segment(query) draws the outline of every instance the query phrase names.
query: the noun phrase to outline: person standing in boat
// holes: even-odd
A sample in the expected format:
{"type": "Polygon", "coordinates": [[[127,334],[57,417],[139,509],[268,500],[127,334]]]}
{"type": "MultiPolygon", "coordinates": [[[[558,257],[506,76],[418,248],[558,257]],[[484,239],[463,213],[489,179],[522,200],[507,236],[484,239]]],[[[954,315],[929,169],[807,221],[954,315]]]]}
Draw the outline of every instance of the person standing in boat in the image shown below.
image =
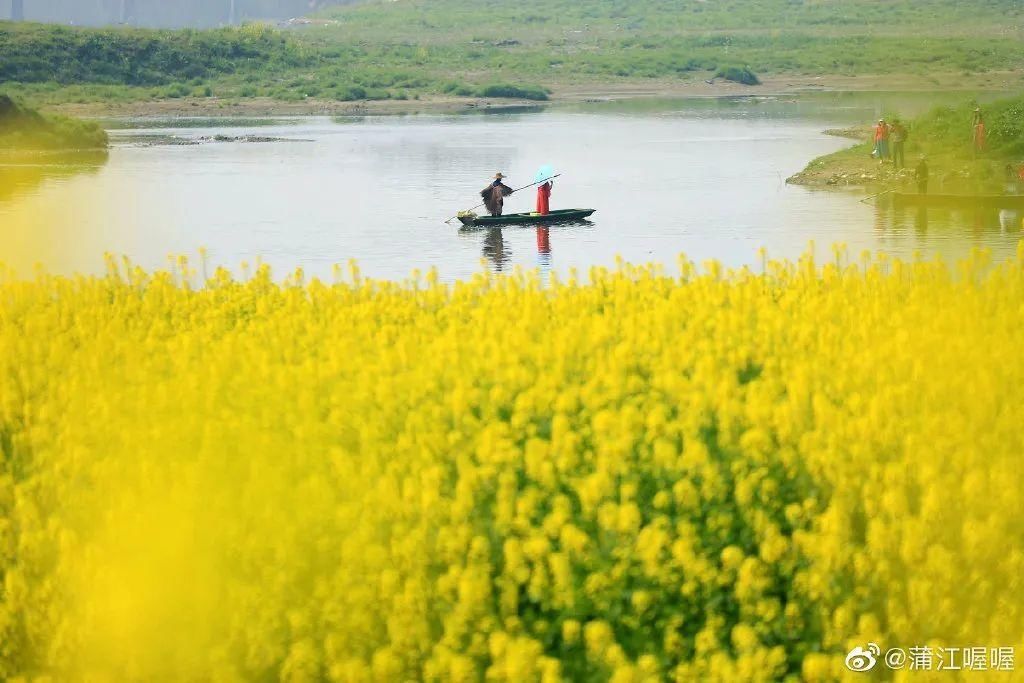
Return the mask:
{"type": "Polygon", "coordinates": [[[501,216],[503,211],[503,205],[504,197],[512,194],[513,190],[502,182],[504,176],[500,172],[495,175],[495,180],[486,188],[480,193],[485,205],[491,216],[501,216]]]}
{"type": "Polygon", "coordinates": [[[548,215],[550,212],[550,198],[553,186],[553,180],[549,180],[538,186],[537,193],[536,212],[540,215],[548,215]]]}

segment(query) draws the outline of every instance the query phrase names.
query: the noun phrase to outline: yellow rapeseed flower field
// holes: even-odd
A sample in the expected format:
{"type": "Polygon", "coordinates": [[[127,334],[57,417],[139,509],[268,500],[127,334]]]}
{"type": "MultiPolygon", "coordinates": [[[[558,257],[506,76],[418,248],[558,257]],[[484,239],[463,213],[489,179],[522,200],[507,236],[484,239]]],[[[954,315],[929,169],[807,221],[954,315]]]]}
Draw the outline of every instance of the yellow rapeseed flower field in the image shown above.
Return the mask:
{"type": "MultiPolygon", "coordinates": [[[[398,284],[339,274],[337,283],[306,282],[300,272],[279,283],[263,268],[240,280],[219,269],[204,283],[187,262],[152,275],[115,261],[105,277],[0,276],[0,678],[25,681],[741,681],[857,679],[843,661],[853,646],[1024,646],[1024,251],[1009,263],[991,264],[982,253],[954,266],[935,261],[852,260],[838,252],[827,264],[767,262],[756,272],[681,262],[681,276],[628,264],[550,283],[522,273],[441,285],[433,273],[398,284]]],[[[962,674],[905,672],[881,674],[901,680],[956,680],[962,674]]]]}

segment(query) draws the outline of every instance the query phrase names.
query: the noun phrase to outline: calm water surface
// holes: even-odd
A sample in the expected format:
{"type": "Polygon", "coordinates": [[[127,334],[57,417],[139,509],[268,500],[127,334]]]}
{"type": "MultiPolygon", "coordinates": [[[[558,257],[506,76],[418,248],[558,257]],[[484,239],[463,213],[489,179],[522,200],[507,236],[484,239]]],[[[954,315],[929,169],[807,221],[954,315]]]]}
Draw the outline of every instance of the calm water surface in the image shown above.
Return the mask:
{"type": "MultiPolygon", "coordinates": [[[[822,134],[823,129],[868,119],[889,106],[881,97],[674,101],[594,105],[445,116],[424,115],[288,120],[234,127],[147,128],[113,132],[114,146],[104,163],[0,167],[0,227],[1,259],[24,265],[36,261],[61,272],[103,270],[102,253],[123,254],[149,268],[166,265],[168,255],[207,249],[210,261],[232,267],[261,259],[281,274],[300,266],[311,275],[329,276],[333,264],[357,259],[365,275],[401,279],[417,268],[437,266],[445,279],[463,278],[479,270],[483,259],[491,268],[536,267],[561,271],[613,264],[617,255],[633,262],[659,261],[672,266],[680,252],[699,262],[714,257],[729,265],[758,264],[757,249],[763,246],[774,256],[796,258],[812,239],[823,256],[833,242],[845,242],[854,258],[864,248],[904,256],[920,251],[954,258],[978,246],[991,248],[999,258],[1013,252],[1020,236],[1021,216],[995,212],[961,214],[939,211],[895,213],[860,201],[862,194],[818,191],[785,185],[784,179],[816,156],[843,148],[849,142],[822,134]],[[468,230],[443,220],[478,202],[477,192],[500,169],[514,188],[529,183],[544,162],[563,172],[552,195],[553,208],[588,207],[599,210],[590,221],[573,225],[468,230]],[[214,142],[192,145],[150,145],[139,140],[172,135],[187,141],[216,135],[282,137],[277,142],[214,142]]],[[[533,189],[507,199],[506,212],[532,210],[533,189]]]]}

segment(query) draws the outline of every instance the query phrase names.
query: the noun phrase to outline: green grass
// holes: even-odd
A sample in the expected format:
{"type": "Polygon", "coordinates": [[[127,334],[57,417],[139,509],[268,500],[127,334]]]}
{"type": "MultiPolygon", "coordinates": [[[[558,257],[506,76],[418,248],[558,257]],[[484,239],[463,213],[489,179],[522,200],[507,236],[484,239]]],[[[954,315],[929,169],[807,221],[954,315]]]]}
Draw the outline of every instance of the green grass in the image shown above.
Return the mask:
{"type": "Polygon", "coordinates": [[[597,0],[521,0],[515,3],[489,3],[482,12],[480,3],[471,0],[372,0],[358,4],[331,8],[322,12],[323,16],[339,20],[342,31],[357,32],[367,41],[416,39],[420,42],[451,42],[463,39],[518,39],[532,44],[567,38],[566,32],[578,30],[585,36],[604,37],[611,35],[673,36],[714,31],[737,31],[771,33],[781,30],[828,35],[837,33],[875,35],[1000,36],[1015,32],[1019,38],[1024,11],[1016,0],[930,0],[926,3],[903,0],[597,0]]]}
{"type": "MultiPolygon", "coordinates": [[[[651,79],[690,80],[740,67],[760,76],[969,73],[1002,70],[1024,71],[1024,8],[1018,0],[935,0],[925,3],[897,0],[527,0],[484,6],[472,0],[375,0],[322,11],[337,23],[280,32],[260,26],[204,31],[158,31],[135,29],[83,29],[0,22],[0,82],[15,86],[22,96],[38,103],[192,97],[363,100],[442,94],[479,97],[485,91],[533,96],[573,83],[597,84],[651,79]]],[[[741,71],[733,73],[742,81],[753,81],[741,71]]]]}
{"type": "Polygon", "coordinates": [[[106,148],[108,143],[107,133],[96,123],[80,121],[64,117],[44,116],[5,95],[0,94],[0,149],[29,150],[93,150],[106,148]]]}
{"type": "Polygon", "coordinates": [[[322,14],[337,21],[339,25],[304,31],[304,39],[323,46],[349,41],[394,49],[393,59],[472,78],[484,73],[497,80],[527,79],[548,84],[580,79],[603,81],[611,79],[676,78],[742,64],[758,74],[882,74],[900,72],[953,72],[1024,68],[1024,55],[1020,48],[1024,22],[1024,7],[1016,0],[937,0],[927,3],[893,0],[530,0],[481,6],[472,0],[389,0],[329,9],[322,14]],[[403,54],[402,47],[416,45],[414,56],[403,54]]]}
{"type": "MultiPolygon", "coordinates": [[[[963,158],[971,156],[971,125],[974,102],[966,102],[959,106],[938,108],[914,122],[911,129],[912,133],[927,151],[934,153],[942,149],[963,158]]],[[[996,160],[1024,160],[1024,96],[1002,100],[983,106],[986,129],[986,156],[996,160]]]]}

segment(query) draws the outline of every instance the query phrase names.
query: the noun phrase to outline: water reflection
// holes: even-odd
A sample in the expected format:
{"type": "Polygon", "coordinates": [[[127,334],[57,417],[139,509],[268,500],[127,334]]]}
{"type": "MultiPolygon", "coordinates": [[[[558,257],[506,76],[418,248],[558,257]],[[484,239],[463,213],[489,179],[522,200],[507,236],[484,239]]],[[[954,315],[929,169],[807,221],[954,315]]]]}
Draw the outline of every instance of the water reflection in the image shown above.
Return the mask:
{"type": "MultiPolygon", "coordinates": [[[[459,229],[460,236],[472,238],[482,234],[481,248],[483,258],[498,272],[503,272],[513,260],[513,251],[510,238],[516,239],[521,247],[525,247],[527,243],[522,239],[527,235],[528,226],[510,227],[504,231],[497,227],[486,228],[469,226],[464,226],[459,229]]],[[[551,234],[551,226],[541,224],[532,228],[536,250],[536,265],[543,278],[547,277],[553,269],[551,234]]],[[[557,227],[575,234],[584,229],[593,228],[594,223],[588,220],[580,220],[557,225],[557,227]]]]}
{"type": "Polygon", "coordinates": [[[882,248],[889,248],[898,253],[904,253],[908,250],[933,251],[948,243],[961,244],[967,247],[998,248],[1014,242],[1021,237],[1024,217],[1020,210],[989,208],[984,206],[956,208],[918,206],[911,210],[881,206],[877,206],[875,212],[875,224],[878,240],[882,248]]]}
{"type": "Polygon", "coordinates": [[[501,228],[494,227],[487,229],[483,241],[483,256],[490,261],[497,272],[502,272],[505,265],[509,263],[512,256],[511,251],[507,246],[501,228]]]}
{"type": "MultiPolygon", "coordinates": [[[[508,237],[502,229],[497,227],[486,228],[470,227],[461,227],[459,233],[466,237],[470,237],[482,234],[481,248],[483,258],[493,267],[496,272],[503,272],[513,260],[513,251],[508,237]]],[[[541,274],[546,277],[552,268],[550,227],[545,225],[539,225],[534,228],[537,255],[536,264],[541,274]]],[[[524,230],[519,232],[520,237],[525,234],[524,230]]]]}
{"type": "Polygon", "coordinates": [[[540,225],[536,227],[536,238],[538,258],[538,266],[542,274],[546,276],[550,271],[552,263],[551,257],[550,228],[544,225],[540,225]]]}
{"type": "Polygon", "coordinates": [[[926,237],[928,232],[928,212],[926,207],[921,206],[916,209],[914,226],[916,235],[920,238],[926,237]]]}
{"type": "Polygon", "coordinates": [[[98,175],[109,159],[105,152],[66,154],[7,154],[0,157],[0,262],[22,274],[29,272],[33,264],[41,262],[52,268],[62,268],[69,264],[69,256],[89,250],[94,235],[80,229],[74,218],[96,201],[94,192],[66,192],[76,178],[98,175]],[[52,191],[62,197],[58,202],[40,196],[52,191]]]}
{"type": "Polygon", "coordinates": [[[58,154],[16,154],[0,155],[0,202],[9,201],[32,192],[48,180],[64,179],[81,174],[96,174],[108,160],[108,153],[104,151],[93,151],[58,154]]]}

